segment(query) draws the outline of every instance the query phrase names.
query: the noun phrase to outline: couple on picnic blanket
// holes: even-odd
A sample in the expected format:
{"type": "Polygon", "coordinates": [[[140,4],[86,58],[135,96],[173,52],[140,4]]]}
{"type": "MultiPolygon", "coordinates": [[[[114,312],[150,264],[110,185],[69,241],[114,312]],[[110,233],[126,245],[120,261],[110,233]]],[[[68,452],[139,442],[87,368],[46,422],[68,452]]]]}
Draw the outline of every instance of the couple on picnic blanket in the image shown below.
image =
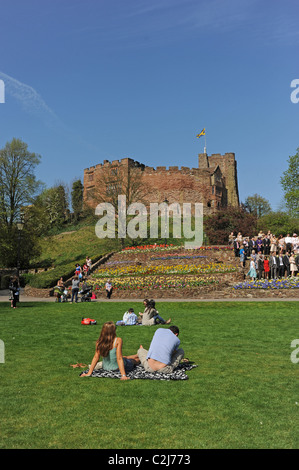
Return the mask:
{"type": "Polygon", "coordinates": [[[135,366],[140,364],[146,372],[160,372],[166,374],[171,374],[178,365],[185,355],[183,349],[179,348],[180,342],[178,338],[179,330],[178,326],[170,326],[168,329],[162,328],[157,329],[152,339],[149,350],[144,349],[142,344],[135,355],[127,356],[123,356],[122,352],[123,340],[116,336],[116,325],[112,321],[104,323],[98,340],[97,340],[95,353],[88,371],[81,374],[82,377],[91,376],[94,370],[100,367],[107,371],[116,371],[121,373],[120,380],[129,380],[128,374],[133,370],[135,366]],[[100,356],[103,362],[99,365],[100,356]]]}

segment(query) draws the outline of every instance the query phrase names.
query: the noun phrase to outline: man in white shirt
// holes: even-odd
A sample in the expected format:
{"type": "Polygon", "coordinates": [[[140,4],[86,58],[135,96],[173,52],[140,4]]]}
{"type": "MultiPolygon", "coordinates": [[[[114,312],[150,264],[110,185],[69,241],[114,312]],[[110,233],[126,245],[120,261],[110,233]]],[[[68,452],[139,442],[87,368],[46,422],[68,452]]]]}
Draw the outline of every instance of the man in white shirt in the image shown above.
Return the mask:
{"type": "Polygon", "coordinates": [[[277,264],[276,257],[273,255],[271,255],[269,261],[271,277],[271,279],[276,279],[277,275],[277,264]]]}
{"type": "Polygon", "coordinates": [[[280,255],[277,257],[278,263],[278,277],[281,278],[284,276],[284,264],[282,255],[280,255]]]}
{"type": "Polygon", "coordinates": [[[286,251],[289,252],[292,250],[292,237],[290,237],[290,234],[287,234],[286,238],[285,236],[286,251]]]}

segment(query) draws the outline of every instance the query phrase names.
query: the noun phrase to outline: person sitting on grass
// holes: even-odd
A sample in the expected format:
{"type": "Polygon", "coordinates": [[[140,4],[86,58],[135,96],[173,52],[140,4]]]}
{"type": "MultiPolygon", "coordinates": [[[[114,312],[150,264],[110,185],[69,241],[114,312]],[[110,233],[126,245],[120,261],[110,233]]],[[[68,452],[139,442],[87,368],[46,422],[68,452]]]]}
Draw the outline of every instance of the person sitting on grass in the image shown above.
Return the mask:
{"type": "Polygon", "coordinates": [[[125,313],[122,320],[116,322],[116,325],[127,326],[135,325],[138,324],[138,320],[137,316],[134,312],[134,310],[133,308],[129,308],[125,313]]]}
{"type": "Polygon", "coordinates": [[[155,302],[152,298],[151,300],[145,299],[143,302],[145,309],[143,313],[139,311],[139,315],[141,316],[142,321],[142,325],[149,326],[160,323],[163,324],[170,324],[171,320],[170,318],[166,321],[161,317],[155,307],[155,302]]]}
{"type": "Polygon", "coordinates": [[[154,372],[158,371],[162,373],[170,374],[179,364],[184,357],[184,349],[179,348],[180,342],[178,338],[179,332],[179,328],[176,326],[170,326],[168,329],[162,328],[157,329],[152,340],[148,352],[141,344],[137,354],[137,355],[145,371],[150,372],[154,372]]]}
{"type": "Polygon", "coordinates": [[[99,362],[100,357],[102,357],[102,368],[107,371],[113,371],[120,372],[121,376],[120,380],[126,380],[131,379],[126,375],[132,371],[135,366],[140,363],[138,355],[126,356],[122,356],[122,347],[123,343],[122,339],[116,336],[116,324],[112,321],[104,323],[99,338],[96,344],[96,350],[88,372],[81,375],[82,376],[91,376],[93,371],[99,362]]]}

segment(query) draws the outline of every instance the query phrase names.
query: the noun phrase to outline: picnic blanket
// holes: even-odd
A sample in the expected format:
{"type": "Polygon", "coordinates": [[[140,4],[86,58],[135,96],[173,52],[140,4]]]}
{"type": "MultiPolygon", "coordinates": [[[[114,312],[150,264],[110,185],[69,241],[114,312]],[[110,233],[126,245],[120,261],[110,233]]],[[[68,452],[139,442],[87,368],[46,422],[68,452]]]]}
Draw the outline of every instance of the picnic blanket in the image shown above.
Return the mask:
{"type": "MultiPolygon", "coordinates": [[[[165,374],[158,371],[153,373],[148,372],[140,365],[135,366],[133,370],[126,375],[131,379],[139,379],[162,380],[166,381],[173,380],[188,380],[189,378],[186,372],[198,366],[191,362],[187,362],[183,363],[180,363],[178,367],[170,374],[165,374]]],[[[107,371],[103,369],[98,369],[93,371],[91,377],[104,378],[111,378],[120,379],[121,375],[120,372],[111,371],[107,371]]],[[[81,375],[88,372],[88,369],[79,374],[81,375]]]]}

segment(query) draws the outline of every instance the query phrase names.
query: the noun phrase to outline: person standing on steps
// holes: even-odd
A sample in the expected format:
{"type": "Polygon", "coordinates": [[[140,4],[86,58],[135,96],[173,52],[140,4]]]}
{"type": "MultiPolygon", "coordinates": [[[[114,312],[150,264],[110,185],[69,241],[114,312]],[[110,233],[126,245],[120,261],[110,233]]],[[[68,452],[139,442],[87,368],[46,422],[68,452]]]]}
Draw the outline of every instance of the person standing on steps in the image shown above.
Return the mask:
{"type": "Polygon", "coordinates": [[[87,270],[87,275],[90,275],[91,272],[92,262],[91,260],[88,255],[86,258],[86,264],[88,269],[87,270]]]}

